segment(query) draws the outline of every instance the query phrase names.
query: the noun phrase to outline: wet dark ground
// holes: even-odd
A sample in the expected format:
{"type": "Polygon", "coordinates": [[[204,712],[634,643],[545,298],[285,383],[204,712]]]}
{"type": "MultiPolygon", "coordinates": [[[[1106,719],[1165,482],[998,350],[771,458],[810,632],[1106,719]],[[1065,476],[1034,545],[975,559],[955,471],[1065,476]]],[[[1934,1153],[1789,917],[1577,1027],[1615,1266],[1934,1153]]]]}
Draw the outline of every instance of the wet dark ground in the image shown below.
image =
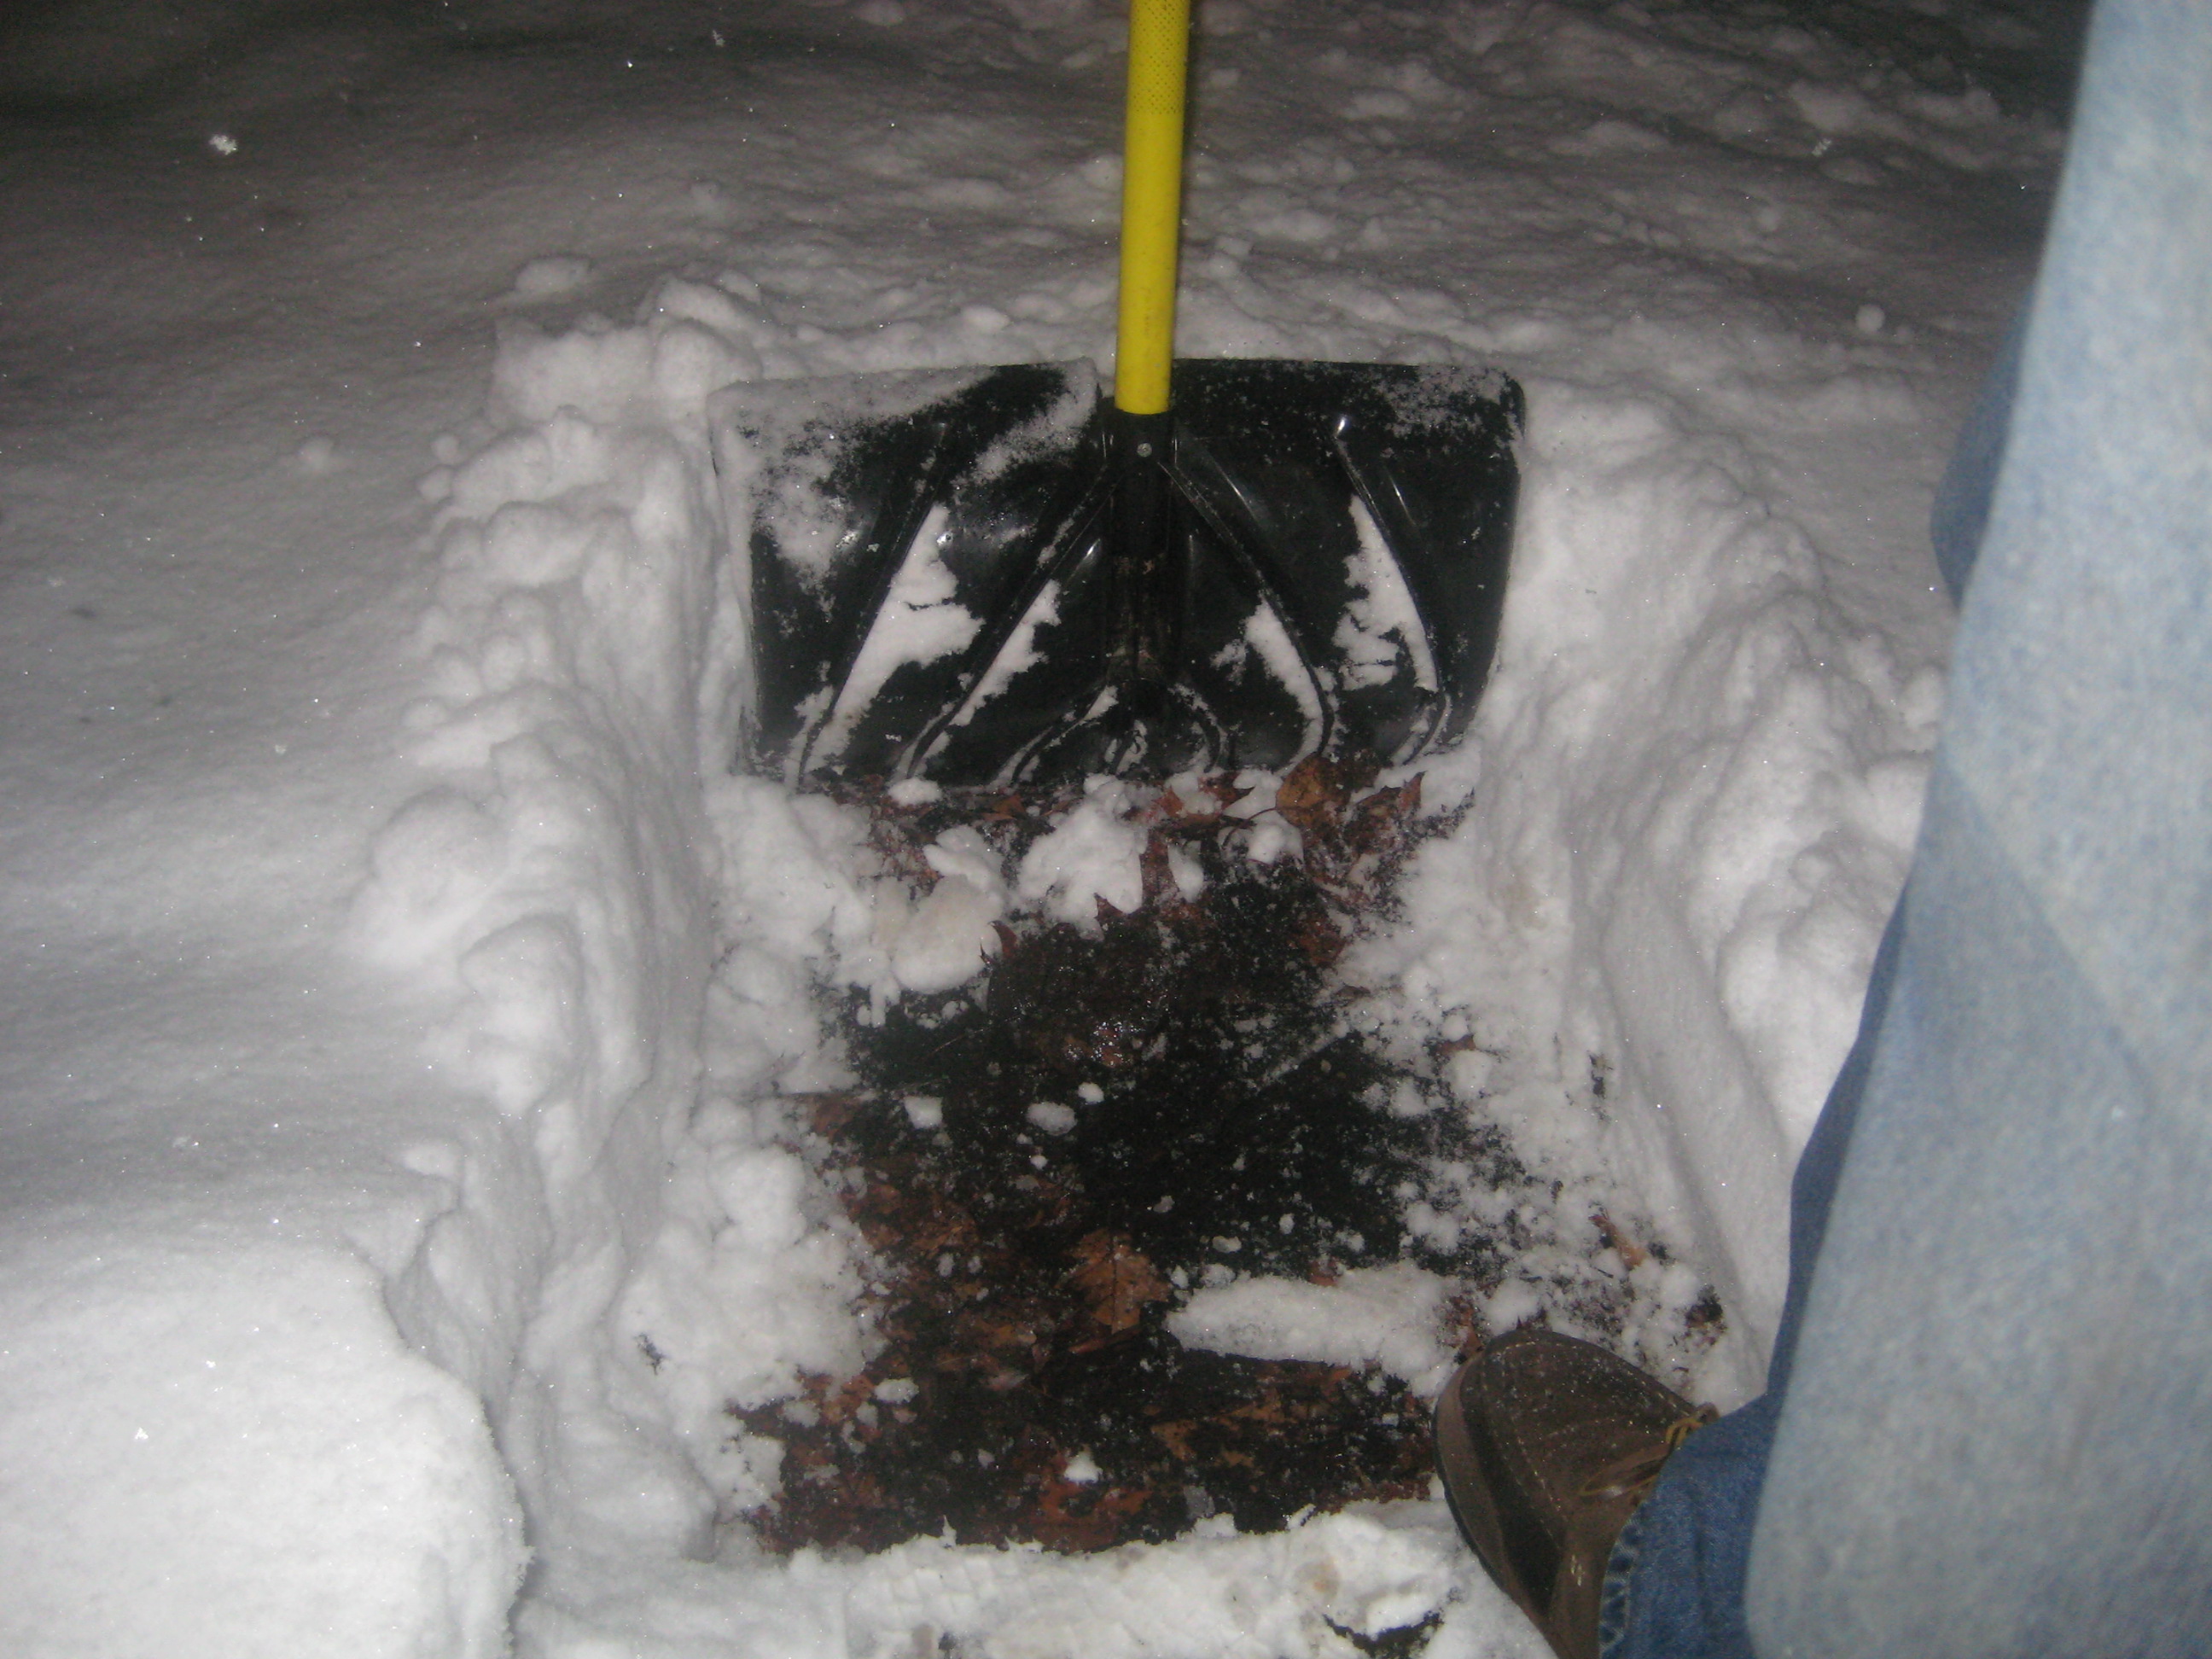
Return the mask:
{"type": "MultiPolygon", "coordinates": [[[[1102,906],[1096,933],[1035,921],[1007,929],[985,994],[904,999],[873,1025],[857,1000],[842,1019],[864,1088],[811,1100],[811,1148],[878,1259],[868,1310],[886,1346],[860,1376],[815,1382],[805,1399],[741,1414],[748,1429],[785,1443],[782,1497],[754,1520],[770,1547],[883,1547],[948,1528],[963,1542],[1034,1540],[1069,1551],[1168,1538],[1217,1513],[1247,1530],[1273,1528],[1302,1509],[1426,1492],[1431,1462],[1425,1409],[1384,1373],[1185,1351],[1163,1324],[1182,1288],[1251,1273],[1330,1280],[1348,1268],[1409,1258],[1476,1287],[1497,1283],[1510,1242],[1476,1238],[1446,1258],[1403,1234],[1399,1218],[1438,1158],[1474,1165],[1502,1185],[1527,1181],[1499,1133],[1445,1106],[1430,1056],[1392,1061],[1363,1024],[1361,1001],[1328,973],[1353,931],[1391,913],[1393,876],[1417,836],[1418,787],[1373,791],[1371,769],[1309,764],[1286,783],[1278,808],[1302,830],[1304,856],[1260,866],[1236,854],[1224,785],[1189,803],[1169,795],[1152,810],[1146,905],[1127,915],[1102,906]],[[1195,858],[1206,883],[1188,902],[1169,875],[1170,850],[1195,858]]],[[[866,797],[886,860],[926,884],[920,849],[955,823],[975,824],[1013,857],[1053,821],[1052,805],[979,796],[904,810],[866,797]]]]}

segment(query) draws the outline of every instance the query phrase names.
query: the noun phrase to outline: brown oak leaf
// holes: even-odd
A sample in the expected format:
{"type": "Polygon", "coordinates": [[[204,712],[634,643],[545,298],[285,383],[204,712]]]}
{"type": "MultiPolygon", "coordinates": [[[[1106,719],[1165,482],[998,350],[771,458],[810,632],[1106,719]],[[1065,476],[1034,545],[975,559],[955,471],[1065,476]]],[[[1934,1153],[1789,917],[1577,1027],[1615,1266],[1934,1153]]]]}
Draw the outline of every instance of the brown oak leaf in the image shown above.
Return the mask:
{"type": "Polygon", "coordinates": [[[1169,1285],[1125,1235],[1101,1229],[1085,1237],[1075,1248],[1079,1263],[1070,1275],[1084,1294],[1090,1316],[1109,1336],[1119,1336],[1138,1327],[1145,1305],[1168,1299],[1172,1292],[1169,1285]]]}

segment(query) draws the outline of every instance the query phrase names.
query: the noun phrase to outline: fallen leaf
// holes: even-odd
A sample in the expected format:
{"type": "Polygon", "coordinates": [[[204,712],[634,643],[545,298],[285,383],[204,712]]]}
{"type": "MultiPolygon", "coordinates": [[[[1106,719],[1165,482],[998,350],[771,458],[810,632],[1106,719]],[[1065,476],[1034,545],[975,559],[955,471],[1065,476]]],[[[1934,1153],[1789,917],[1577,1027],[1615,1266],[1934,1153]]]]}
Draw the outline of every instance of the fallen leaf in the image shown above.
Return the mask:
{"type": "Polygon", "coordinates": [[[1604,1243],[1618,1252],[1626,1266],[1632,1270],[1642,1265],[1650,1257],[1650,1251],[1623,1233],[1606,1212],[1601,1209],[1594,1212],[1593,1219],[1604,1243]]]}
{"type": "Polygon", "coordinates": [[[1159,1275],[1148,1258],[1136,1249],[1126,1236],[1102,1229],[1085,1236],[1075,1248],[1079,1264],[1069,1274],[1085,1295],[1089,1316],[1111,1336],[1135,1329],[1146,1305],[1167,1299],[1173,1294],[1168,1282],[1159,1275]]]}

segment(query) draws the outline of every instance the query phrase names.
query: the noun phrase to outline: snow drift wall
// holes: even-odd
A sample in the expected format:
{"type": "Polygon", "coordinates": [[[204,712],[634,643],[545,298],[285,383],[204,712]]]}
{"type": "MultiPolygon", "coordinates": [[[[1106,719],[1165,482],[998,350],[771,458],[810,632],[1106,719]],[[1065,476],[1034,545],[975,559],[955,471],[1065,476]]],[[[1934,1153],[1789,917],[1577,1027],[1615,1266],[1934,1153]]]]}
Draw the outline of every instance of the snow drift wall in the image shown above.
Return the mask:
{"type": "Polygon", "coordinates": [[[410,800],[377,836],[354,922],[370,956],[441,994],[447,1012],[426,1048],[434,1069],[495,1109],[503,1133],[446,1172],[463,1194],[392,1281],[389,1300],[406,1334],[483,1392],[526,1504],[541,1560],[582,1516],[656,1549],[697,1548],[706,1508],[679,1453],[641,1431],[623,1398],[629,1372],[599,1337],[604,1316],[658,1232],[670,1139],[695,1102],[717,851],[702,806],[702,698],[720,600],[698,410],[703,387],[742,371],[732,349],[700,330],[667,322],[654,329],[512,336],[497,362],[491,412],[501,435],[423,481],[435,507],[438,593],[422,623],[428,688],[408,714],[411,754],[443,779],[410,800]]]}
{"type": "MultiPolygon", "coordinates": [[[[1436,769],[1443,781],[1472,792],[1468,819],[1414,873],[1410,928],[1364,947],[1353,970],[1401,991],[1420,1019],[1466,1022],[1482,1056],[1482,1086],[1532,1149],[1644,1199],[1669,1242],[1716,1279],[1731,1328],[1704,1382],[1713,1398],[1731,1404],[1759,1389],[1784,1290],[1789,1176],[1852,1034],[1872,952],[1905,873],[1942,695],[1935,667],[1900,665],[1890,640],[1846,618],[1814,538],[1756,483],[1760,469],[1740,441],[1695,432],[1666,401],[1553,385],[1533,385],[1521,529],[1501,655],[1472,742],[1436,769]]],[[[1881,388],[1843,386],[1862,419],[1881,419],[1881,388]]]]}

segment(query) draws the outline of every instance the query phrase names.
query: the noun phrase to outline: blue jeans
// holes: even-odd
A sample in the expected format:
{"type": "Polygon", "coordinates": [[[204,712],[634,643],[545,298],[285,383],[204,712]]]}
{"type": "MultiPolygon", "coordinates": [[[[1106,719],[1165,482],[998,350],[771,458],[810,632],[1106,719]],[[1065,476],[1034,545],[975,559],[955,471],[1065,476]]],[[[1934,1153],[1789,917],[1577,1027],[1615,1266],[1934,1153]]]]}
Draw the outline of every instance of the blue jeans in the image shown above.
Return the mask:
{"type": "Polygon", "coordinates": [[[1937,514],[1938,556],[1954,580],[1980,555],[1961,612],[1948,710],[1911,882],[1882,948],[1860,1031],[1793,1187],[1792,1281],[1766,1395],[1689,1441],[1621,1540],[1609,1577],[1607,1655],[1626,1658],[2212,1655],[2212,10],[2196,0],[2103,0],[2094,21],[2064,177],[2009,389],[2000,382],[1970,429],[1937,514]]]}

